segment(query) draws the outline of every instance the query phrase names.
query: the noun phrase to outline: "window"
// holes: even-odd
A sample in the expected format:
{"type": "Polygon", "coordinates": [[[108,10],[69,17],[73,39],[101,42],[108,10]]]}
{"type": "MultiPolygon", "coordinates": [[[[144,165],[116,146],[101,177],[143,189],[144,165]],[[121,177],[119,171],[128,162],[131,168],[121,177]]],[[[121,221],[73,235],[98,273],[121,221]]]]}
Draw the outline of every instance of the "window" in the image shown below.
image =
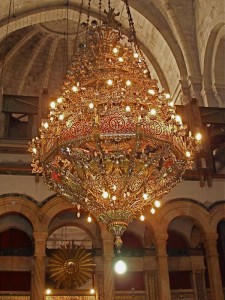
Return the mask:
{"type": "Polygon", "coordinates": [[[37,126],[38,100],[38,97],[21,96],[3,95],[3,112],[5,116],[5,122],[4,137],[8,138],[19,139],[29,139],[36,134],[37,126]]]}

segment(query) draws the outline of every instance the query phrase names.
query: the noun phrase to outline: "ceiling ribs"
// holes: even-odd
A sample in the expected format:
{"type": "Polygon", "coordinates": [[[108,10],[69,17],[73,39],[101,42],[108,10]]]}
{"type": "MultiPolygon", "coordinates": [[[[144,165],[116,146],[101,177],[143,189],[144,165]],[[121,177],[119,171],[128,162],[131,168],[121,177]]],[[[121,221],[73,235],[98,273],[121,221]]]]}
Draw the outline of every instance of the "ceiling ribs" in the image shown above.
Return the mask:
{"type": "Polygon", "coordinates": [[[35,48],[32,53],[26,68],[25,69],[22,75],[19,85],[18,89],[17,94],[20,95],[22,94],[24,85],[27,78],[31,70],[35,60],[39,54],[42,48],[47,41],[48,37],[47,35],[40,40],[35,48]]]}
{"type": "Polygon", "coordinates": [[[59,38],[54,38],[56,39],[53,39],[49,53],[46,66],[46,69],[43,82],[43,89],[48,89],[50,74],[51,74],[52,66],[55,56],[56,51],[59,43],[59,38]]]}

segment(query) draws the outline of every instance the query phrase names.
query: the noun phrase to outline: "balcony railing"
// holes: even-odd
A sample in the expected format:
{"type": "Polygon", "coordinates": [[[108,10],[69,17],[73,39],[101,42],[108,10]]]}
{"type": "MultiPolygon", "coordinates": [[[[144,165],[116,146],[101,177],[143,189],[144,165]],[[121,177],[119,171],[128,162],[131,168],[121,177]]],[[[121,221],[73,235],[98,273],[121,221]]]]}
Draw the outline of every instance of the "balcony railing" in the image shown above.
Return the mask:
{"type": "Polygon", "coordinates": [[[7,248],[5,249],[0,249],[0,256],[32,256],[34,252],[34,249],[32,248],[7,248]]]}
{"type": "Polygon", "coordinates": [[[180,257],[183,256],[203,256],[203,252],[202,249],[167,249],[167,252],[168,256],[180,257]]]}

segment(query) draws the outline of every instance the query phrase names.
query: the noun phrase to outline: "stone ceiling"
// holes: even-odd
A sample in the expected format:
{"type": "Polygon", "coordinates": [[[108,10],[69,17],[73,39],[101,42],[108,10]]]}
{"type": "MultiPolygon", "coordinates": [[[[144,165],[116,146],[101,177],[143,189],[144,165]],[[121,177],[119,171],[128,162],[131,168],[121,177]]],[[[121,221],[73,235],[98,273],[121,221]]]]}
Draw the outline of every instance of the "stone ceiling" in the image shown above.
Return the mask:
{"type": "MultiPolygon", "coordinates": [[[[81,0],[69,0],[69,7],[66,0],[12,0],[10,18],[8,24],[9,6],[10,0],[1,0],[0,13],[0,67],[2,67],[4,59],[3,80],[4,92],[8,94],[18,94],[39,96],[47,88],[51,97],[55,97],[60,87],[67,64],[71,60],[74,44],[81,0]]],[[[223,12],[221,0],[208,1],[198,0],[194,1],[188,0],[142,0],[136,1],[130,0],[131,12],[133,17],[138,39],[148,62],[152,75],[159,80],[160,84],[173,95],[175,99],[179,96],[182,83],[184,87],[189,86],[191,81],[199,83],[204,72],[205,55],[207,46],[207,42],[213,29],[221,23],[223,12]]],[[[215,54],[215,71],[209,79],[223,83],[224,72],[220,70],[220,62],[223,58],[224,43],[219,40],[215,54]]],[[[121,12],[119,19],[123,26],[128,27],[126,11],[123,0],[112,0],[111,5],[121,12]]],[[[98,5],[99,1],[91,0],[90,18],[99,18],[98,5]]],[[[82,18],[85,22],[87,18],[85,7],[88,1],[84,1],[84,6],[82,18]]],[[[108,1],[102,1],[103,9],[108,1]]],[[[220,25],[219,30],[224,26],[220,25]]]]}

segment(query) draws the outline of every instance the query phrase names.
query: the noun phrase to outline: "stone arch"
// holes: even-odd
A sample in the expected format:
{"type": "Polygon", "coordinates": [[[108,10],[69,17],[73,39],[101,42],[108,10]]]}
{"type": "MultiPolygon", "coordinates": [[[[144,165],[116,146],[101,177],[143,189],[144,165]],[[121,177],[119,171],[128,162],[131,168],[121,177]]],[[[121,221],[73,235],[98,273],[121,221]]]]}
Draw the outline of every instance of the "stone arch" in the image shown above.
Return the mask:
{"type": "MultiPolygon", "coordinates": [[[[71,204],[59,196],[51,197],[51,198],[52,199],[45,203],[41,209],[41,224],[45,230],[48,234],[48,235],[53,231],[51,230],[56,230],[57,226],[49,230],[49,227],[54,218],[62,212],[74,210],[75,207],[71,204]]],[[[95,235],[88,228],[88,226],[84,226],[84,224],[75,221],[71,222],[66,221],[68,222],[62,222],[58,227],[59,228],[63,226],[76,226],[85,231],[90,237],[94,245],[94,241],[96,238],[96,242],[99,243],[99,241],[100,233],[98,238],[97,240],[95,235]]],[[[96,232],[98,232],[99,227],[100,227],[94,215],[91,215],[95,218],[93,220],[96,224],[96,232]]]]}
{"type": "Polygon", "coordinates": [[[220,203],[222,204],[219,204],[213,207],[211,211],[210,212],[210,222],[213,229],[215,232],[217,229],[217,227],[220,221],[224,219],[225,221],[225,203],[220,203]]]}
{"type": "Polygon", "coordinates": [[[7,214],[13,213],[17,213],[23,216],[28,220],[29,220],[32,226],[34,231],[38,230],[39,224],[39,209],[36,204],[20,196],[6,196],[0,199],[0,216],[7,214]]]}
{"type": "Polygon", "coordinates": [[[131,242],[132,247],[138,247],[138,245],[141,249],[142,248],[144,247],[144,243],[143,236],[137,232],[132,230],[128,228],[124,233],[122,236],[123,244],[124,245],[126,245],[126,241],[131,242]]]}
{"type": "MultiPolygon", "coordinates": [[[[225,33],[225,23],[221,22],[214,27],[210,33],[206,46],[205,55],[204,53],[203,74],[203,86],[205,91],[212,90],[214,89],[215,79],[214,70],[215,72],[215,63],[217,51],[219,44],[220,41],[222,37],[225,33]]],[[[206,104],[209,105],[214,106],[212,105],[220,106],[223,104],[219,103],[209,103],[209,100],[206,104]]],[[[213,102],[214,99],[210,101],[213,102]]]]}
{"type": "Polygon", "coordinates": [[[59,225],[54,227],[48,232],[49,236],[56,230],[64,226],[72,226],[77,227],[81,229],[87,233],[87,234],[94,243],[94,241],[95,237],[91,231],[85,226],[84,225],[77,222],[62,222],[64,223],[60,224],[59,225]]]}
{"type": "Polygon", "coordinates": [[[60,197],[61,196],[56,196],[54,197],[42,206],[41,211],[41,219],[42,225],[46,228],[50,227],[49,226],[49,225],[55,216],[59,214],[60,212],[73,209],[74,206],[60,197]]]}
{"type": "Polygon", "coordinates": [[[209,213],[206,209],[199,205],[189,200],[183,200],[185,199],[179,200],[179,199],[175,201],[170,201],[165,204],[159,212],[158,215],[158,219],[160,219],[160,231],[166,233],[168,228],[169,223],[174,219],[178,217],[188,217],[192,219],[197,226],[201,229],[203,233],[211,232],[211,229],[209,219],[209,213]]]}
{"type": "Polygon", "coordinates": [[[182,233],[177,230],[173,229],[172,230],[168,230],[168,238],[167,242],[168,241],[170,237],[171,238],[171,242],[177,242],[175,241],[181,242],[181,243],[183,247],[185,243],[185,247],[188,248],[190,243],[189,242],[186,236],[182,233]],[[173,240],[173,237],[177,238],[175,239],[177,240],[173,240]]]}
{"type": "Polygon", "coordinates": [[[0,226],[0,233],[7,230],[12,229],[16,229],[22,231],[28,235],[31,239],[33,236],[33,230],[32,225],[29,220],[22,215],[14,212],[13,214],[7,213],[3,215],[0,216],[0,221],[1,219],[0,226]]]}

